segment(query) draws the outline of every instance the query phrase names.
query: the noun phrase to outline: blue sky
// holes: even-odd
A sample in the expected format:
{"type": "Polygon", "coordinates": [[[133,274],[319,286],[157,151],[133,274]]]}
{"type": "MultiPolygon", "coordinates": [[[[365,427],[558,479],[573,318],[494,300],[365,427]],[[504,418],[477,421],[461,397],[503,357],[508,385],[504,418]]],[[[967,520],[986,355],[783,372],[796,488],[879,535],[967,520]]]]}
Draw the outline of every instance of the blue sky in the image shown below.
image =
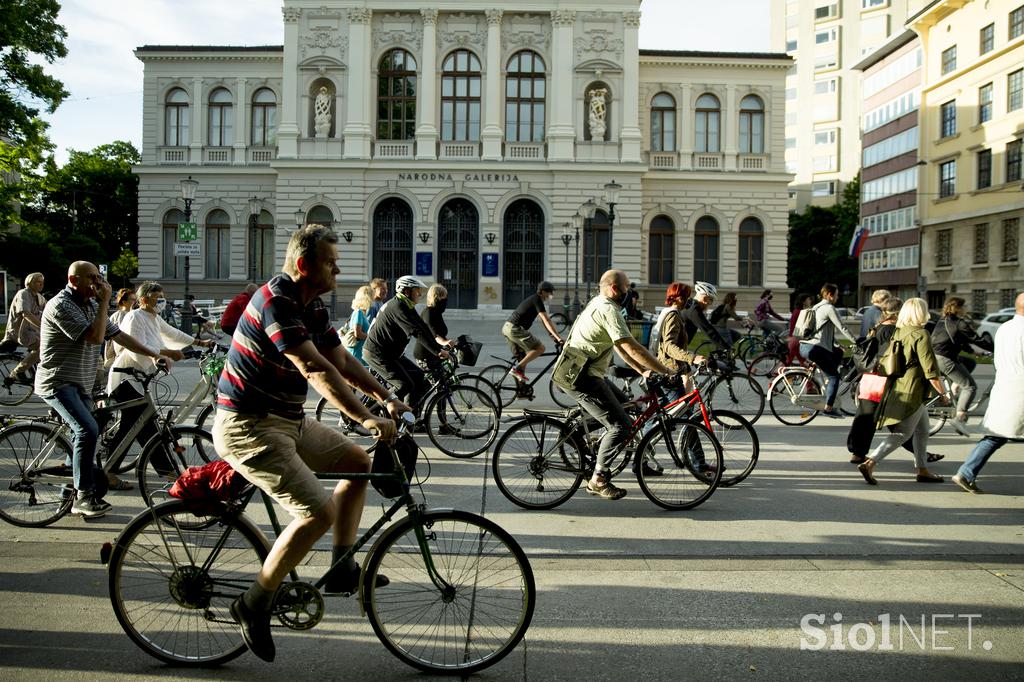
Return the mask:
{"type": "MultiPolygon", "coordinates": [[[[142,67],[131,51],[142,44],[219,44],[240,45],[281,44],[282,38],[280,0],[230,0],[223,2],[200,0],[63,0],[60,21],[68,31],[68,58],[48,69],[64,82],[71,95],[53,116],[49,116],[51,138],[57,146],[59,162],[65,162],[68,148],[84,150],[118,139],[126,139],[141,147],[142,67]]],[[[640,40],[641,48],[740,51],[769,51],[770,0],[643,0],[640,40]]]]}

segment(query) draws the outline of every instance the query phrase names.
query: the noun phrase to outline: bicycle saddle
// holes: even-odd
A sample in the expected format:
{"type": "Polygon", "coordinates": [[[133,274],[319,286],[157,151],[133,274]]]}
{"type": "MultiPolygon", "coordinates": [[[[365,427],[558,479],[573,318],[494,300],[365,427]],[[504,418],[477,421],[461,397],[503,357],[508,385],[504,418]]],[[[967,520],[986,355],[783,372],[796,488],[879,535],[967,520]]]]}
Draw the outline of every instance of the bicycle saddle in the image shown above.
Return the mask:
{"type": "Polygon", "coordinates": [[[612,365],[610,368],[611,373],[614,378],[623,379],[630,379],[638,377],[640,374],[633,369],[628,367],[624,367],[616,365],[612,365]]]}

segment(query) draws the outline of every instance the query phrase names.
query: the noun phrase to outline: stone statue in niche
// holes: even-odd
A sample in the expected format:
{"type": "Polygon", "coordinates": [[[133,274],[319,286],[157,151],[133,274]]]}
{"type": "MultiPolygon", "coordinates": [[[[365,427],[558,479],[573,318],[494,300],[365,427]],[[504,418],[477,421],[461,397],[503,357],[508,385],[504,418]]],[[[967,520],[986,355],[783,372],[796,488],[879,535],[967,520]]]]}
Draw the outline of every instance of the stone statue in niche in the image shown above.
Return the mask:
{"type": "Polygon", "coordinates": [[[597,88],[589,92],[590,97],[589,106],[589,126],[592,140],[603,140],[606,132],[606,99],[608,92],[606,88],[597,88]]]}
{"type": "Polygon", "coordinates": [[[328,137],[331,126],[331,98],[330,94],[325,86],[321,86],[315,99],[314,108],[314,126],[317,137],[328,137]]]}

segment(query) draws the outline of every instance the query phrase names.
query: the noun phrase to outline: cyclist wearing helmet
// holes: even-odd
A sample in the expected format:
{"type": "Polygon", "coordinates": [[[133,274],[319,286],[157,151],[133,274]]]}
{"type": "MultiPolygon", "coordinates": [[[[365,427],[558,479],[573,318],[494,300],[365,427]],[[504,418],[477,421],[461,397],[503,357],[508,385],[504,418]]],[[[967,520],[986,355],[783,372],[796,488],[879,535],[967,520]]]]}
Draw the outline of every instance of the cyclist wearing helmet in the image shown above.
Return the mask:
{"type": "Polygon", "coordinates": [[[425,283],[415,277],[406,275],[397,279],[395,287],[396,295],[382,306],[368,333],[363,350],[363,355],[368,364],[390,383],[400,399],[418,409],[417,403],[425,394],[428,388],[424,372],[413,362],[403,355],[411,337],[415,337],[430,353],[445,360],[450,356],[437,342],[432,332],[416,312],[415,307],[427,287],[425,283]]]}
{"type": "Polygon", "coordinates": [[[544,303],[553,297],[554,285],[547,281],[542,281],[537,288],[537,292],[523,300],[506,321],[501,331],[515,354],[517,350],[525,353],[524,357],[510,370],[509,374],[519,381],[524,382],[528,380],[524,370],[527,365],[546,351],[545,347],[529,330],[535,319],[539,318],[556,345],[560,345],[564,342],[548,317],[544,303]]]}
{"type": "Polygon", "coordinates": [[[694,296],[687,304],[682,313],[688,338],[693,339],[698,329],[703,332],[720,350],[729,350],[731,346],[722,336],[706,317],[705,311],[711,306],[717,294],[716,287],[710,283],[699,281],[694,284],[694,296]]]}

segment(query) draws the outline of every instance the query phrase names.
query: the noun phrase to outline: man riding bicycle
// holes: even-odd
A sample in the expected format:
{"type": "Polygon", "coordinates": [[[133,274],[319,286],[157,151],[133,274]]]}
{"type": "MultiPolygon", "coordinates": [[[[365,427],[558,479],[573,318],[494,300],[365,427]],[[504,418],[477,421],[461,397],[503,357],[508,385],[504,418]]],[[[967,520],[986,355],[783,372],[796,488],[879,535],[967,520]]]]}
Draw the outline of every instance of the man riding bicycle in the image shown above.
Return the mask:
{"type": "Polygon", "coordinates": [[[706,316],[706,311],[713,303],[717,294],[716,286],[706,282],[699,281],[694,284],[694,296],[682,311],[682,315],[686,328],[688,338],[693,339],[698,329],[703,332],[710,341],[720,350],[730,350],[731,346],[711,323],[706,316]]]}
{"type": "MultiPolygon", "coordinates": [[[[362,355],[372,369],[378,372],[394,389],[395,393],[404,401],[415,406],[425,395],[429,389],[425,374],[416,364],[403,355],[411,337],[415,337],[428,351],[442,360],[448,358],[449,354],[436,340],[432,332],[416,312],[415,307],[427,287],[421,280],[409,275],[398,278],[395,287],[396,295],[383,306],[369,329],[362,355]]],[[[449,347],[455,344],[449,340],[449,347]]]]}
{"type": "Polygon", "coordinates": [[[931,341],[940,371],[955,386],[959,387],[955,417],[949,422],[960,435],[969,436],[966,426],[967,414],[977,389],[977,383],[972,375],[977,363],[971,358],[960,353],[971,353],[971,344],[990,352],[993,351],[993,344],[978,336],[966,317],[966,299],[954,296],[947,299],[943,308],[943,318],[937,322],[931,334],[931,341]]]}
{"type": "Polygon", "coordinates": [[[553,371],[552,379],[580,404],[582,409],[606,428],[598,449],[594,473],[587,485],[587,491],[604,499],[615,500],[625,497],[626,491],[612,484],[610,470],[605,462],[627,441],[632,425],[622,405],[628,401],[622,392],[604,377],[610,363],[613,349],[632,369],[647,375],[650,371],[670,375],[671,370],[655,358],[633,337],[626,324],[624,304],[629,293],[629,279],[622,270],[610,270],[601,275],[600,292],[578,316],[553,371]]]}
{"type": "Polygon", "coordinates": [[[525,354],[508,372],[517,380],[524,383],[528,381],[525,371],[527,365],[545,352],[546,348],[529,330],[537,316],[557,346],[562,345],[563,341],[549,318],[544,304],[554,296],[554,284],[543,280],[537,287],[537,292],[523,300],[516,308],[504,324],[501,331],[515,354],[517,350],[525,354]]]}
{"type": "MultiPolygon", "coordinates": [[[[349,552],[355,540],[366,491],[366,481],[340,481],[329,493],[313,472],[368,472],[371,464],[366,452],[337,431],[302,413],[309,383],[333,405],[387,441],[396,437],[396,425],[391,419],[375,417],[354,395],[352,386],[386,404],[389,413],[396,417],[409,409],[380,385],[342,345],[320,296],[334,288],[337,273],[337,237],[326,226],[308,225],[294,232],[285,253],[284,273],[270,280],[255,292],[236,328],[218,386],[218,406],[213,432],[215,451],[249,481],[280,503],[294,518],[279,535],[250,588],[230,606],[248,649],[265,661],[272,661],[276,653],[269,626],[276,589],[328,529],[333,527],[333,557],[335,562],[349,552]]],[[[354,592],[360,580],[360,566],[350,556],[348,565],[324,587],[327,592],[354,592]]],[[[386,578],[377,578],[379,587],[387,584],[386,578]]]]}

